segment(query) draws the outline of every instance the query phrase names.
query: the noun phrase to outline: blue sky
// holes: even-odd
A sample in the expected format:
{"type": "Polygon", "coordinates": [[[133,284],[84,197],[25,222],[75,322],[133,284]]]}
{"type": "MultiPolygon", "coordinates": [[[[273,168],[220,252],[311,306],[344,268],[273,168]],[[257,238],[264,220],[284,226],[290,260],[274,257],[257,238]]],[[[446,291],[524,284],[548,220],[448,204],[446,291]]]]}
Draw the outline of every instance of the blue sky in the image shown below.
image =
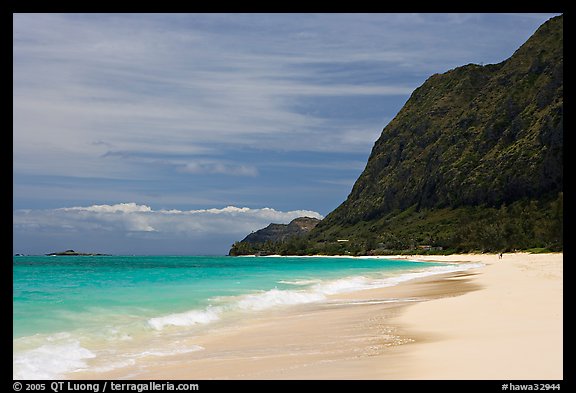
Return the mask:
{"type": "Polygon", "coordinates": [[[491,64],[507,59],[551,14],[217,14],[13,14],[13,245],[15,253],[43,253],[65,249],[124,254],[225,254],[231,243],[272,222],[286,222],[301,215],[323,217],[344,201],[365,164],[375,141],[410,96],[428,77],[468,63],[491,64]]]}

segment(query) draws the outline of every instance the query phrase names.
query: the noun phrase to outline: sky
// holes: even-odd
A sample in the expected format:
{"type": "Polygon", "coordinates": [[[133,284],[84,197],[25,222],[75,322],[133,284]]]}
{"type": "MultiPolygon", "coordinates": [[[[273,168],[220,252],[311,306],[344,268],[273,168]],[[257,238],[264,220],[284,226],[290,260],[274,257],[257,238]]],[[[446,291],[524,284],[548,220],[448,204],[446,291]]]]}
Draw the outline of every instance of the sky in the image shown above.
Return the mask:
{"type": "Polygon", "coordinates": [[[271,223],[286,223],[299,216],[323,218],[344,201],[364,168],[375,141],[418,86],[431,76],[467,64],[492,64],[505,60],[554,14],[388,14],[382,13],[276,14],[82,14],[13,14],[13,253],[40,254],[69,249],[116,254],[226,255],[232,243],[271,223]]]}

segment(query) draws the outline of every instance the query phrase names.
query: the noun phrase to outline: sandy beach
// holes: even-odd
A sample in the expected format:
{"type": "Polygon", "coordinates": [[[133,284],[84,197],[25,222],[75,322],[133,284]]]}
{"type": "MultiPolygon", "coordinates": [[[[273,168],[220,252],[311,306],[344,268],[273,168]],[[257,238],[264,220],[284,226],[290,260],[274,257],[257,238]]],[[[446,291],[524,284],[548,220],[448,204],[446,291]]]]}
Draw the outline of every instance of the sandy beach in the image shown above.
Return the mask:
{"type": "Polygon", "coordinates": [[[474,254],[443,256],[413,256],[410,260],[483,263],[484,267],[408,281],[396,286],[335,295],[326,303],[301,305],[258,314],[248,320],[239,319],[233,326],[221,326],[208,334],[181,338],[181,345],[199,345],[204,349],[163,358],[149,357],[134,365],[109,371],[74,373],[68,377],[76,379],[384,379],[404,380],[421,379],[480,379],[559,380],[563,378],[563,254],[518,254],[504,254],[502,259],[492,254],[474,254]]]}
{"type": "Polygon", "coordinates": [[[420,303],[406,309],[397,321],[412,332],[426,338],[407,349],[410,359],[410,368],[403,376],[407,378],[430,379],[563,379],[563,254],[536,255],[524,254],[505,254],[501,260],[493,256],[466,256],[471,260],[483,261],[486,265],[472,281],[480,289],[461,296],[420,303]]]}

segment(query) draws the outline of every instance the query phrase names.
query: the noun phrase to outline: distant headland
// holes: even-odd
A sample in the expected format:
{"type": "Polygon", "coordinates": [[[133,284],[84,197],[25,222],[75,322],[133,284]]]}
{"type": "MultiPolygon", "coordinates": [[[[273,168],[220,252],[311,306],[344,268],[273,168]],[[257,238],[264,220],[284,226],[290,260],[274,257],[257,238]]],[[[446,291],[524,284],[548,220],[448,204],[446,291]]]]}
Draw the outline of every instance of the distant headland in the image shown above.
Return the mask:
{"type": "Polygon", "coordinates": [[[65,251],[59,252],[55,252],[46,254],[44,255],[51,256],[105,256],[109,254],[95,253],[88,253],[78,252],[71,249],[65,251]]]}

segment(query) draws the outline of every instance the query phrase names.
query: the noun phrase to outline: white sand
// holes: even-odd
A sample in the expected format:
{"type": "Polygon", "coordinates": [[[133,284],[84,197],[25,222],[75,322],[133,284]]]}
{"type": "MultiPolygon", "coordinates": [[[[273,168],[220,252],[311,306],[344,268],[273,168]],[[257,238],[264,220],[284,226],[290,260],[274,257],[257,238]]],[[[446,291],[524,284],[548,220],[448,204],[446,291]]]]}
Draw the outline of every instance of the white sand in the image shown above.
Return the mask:
{"type": "MultiPolygon", "coordinates": [[[[501,260],[493,256],[466,256],[466,260],[476,260],[488,264],[474,280],[482,289],[460,296],[419,303],[407,309],[397,321],[413,332],[427,336],[426,340],[409,348],[411,370],[407,370],[405,376],[424,379],[563,379],[563,254],[534,255],[526,254],[505,254],[501,260]]],[[[440,259],[445,260],[459,257],[455,256],[440,259]]]]}
{"type": "Polygon", "coordinates": [[[301,306],[263,313],[254,318],[203,336],[191,337],[190,343],[203,346],[206,350],[155,360],[144,360],[132,366],[103,373],[76,373],[69,377],[84,379],[112,379],[127,378],[150,379],[506,379],[534,380],[563,378],[563,254],[507,254],[500,260],[497,255],[467,255],[416,257],[410,259],[485,263],[485,267],[462,273],[452,273],[407,282],[396,286],[334,296],[328,304],[301,306]],[[409,301],[390,302],[398,298],[409,301]]]}

